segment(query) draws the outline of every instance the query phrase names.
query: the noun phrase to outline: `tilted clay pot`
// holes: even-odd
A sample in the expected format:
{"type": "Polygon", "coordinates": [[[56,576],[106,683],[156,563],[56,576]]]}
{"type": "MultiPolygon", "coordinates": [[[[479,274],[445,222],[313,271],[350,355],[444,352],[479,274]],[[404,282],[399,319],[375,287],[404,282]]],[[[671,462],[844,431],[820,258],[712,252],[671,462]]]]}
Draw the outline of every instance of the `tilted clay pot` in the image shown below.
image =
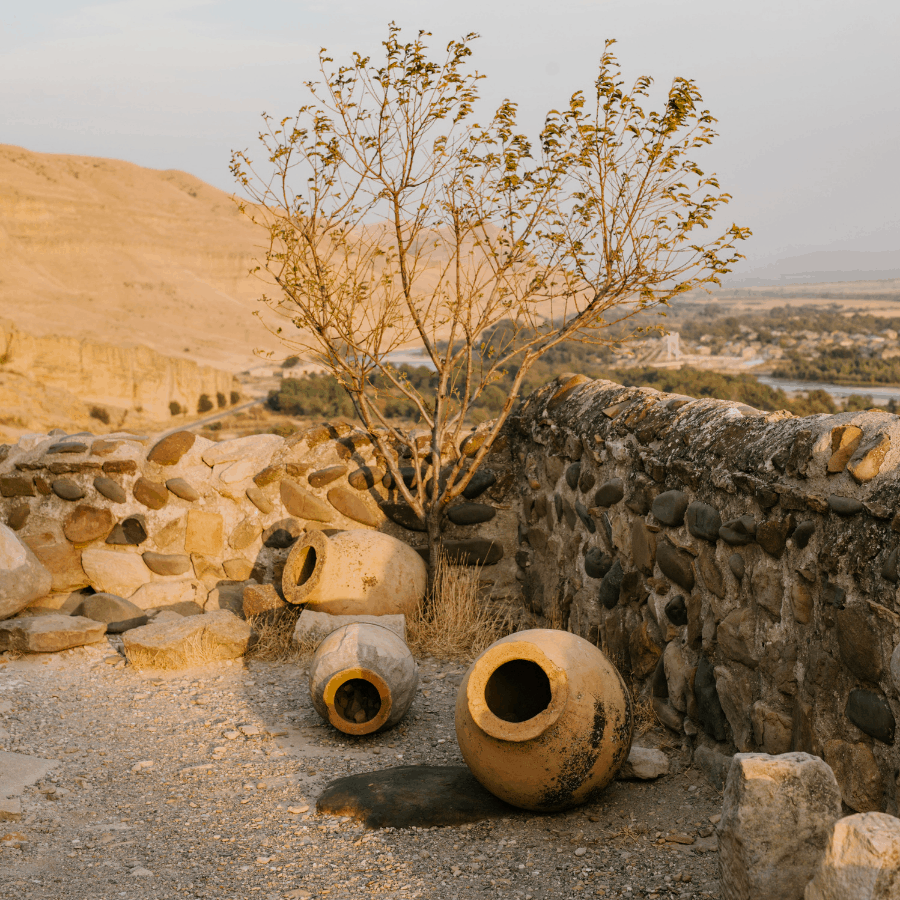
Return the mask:
{"type": "Polygon", "coordinates": [[[305,532],[294,544],[283,571],[282,583],[285,599],[290,603],[335,615],[369,615],[410,614],[421,604],[426,588],[426,566],[421,556],[406,544],[388,535],[368,530],[352,530],[337,533],[331,539],[318,531],[305,532]]]}
{"type": "Polygon", "coordinates": [[[309,669],[309,686],[312,702],[320,716],[342,732],[355,735],[364,735],[395,725],[406,713],[414,698],[418,682],[417,664],[405,642],[389,629],[375,624],[357,623],[344,626],[328,635],[318,647],[309,669]]]}
{"type": "Polygon", "coordinates": [[[494,643],[475,660],[460,685],[456,706],[456,734],[463,757],[477,779],[496,796],[516,806],[537,811],[555,811],[574,806],[611,781],[629,753],[633,728],[631,698],[617,670],[596,646],[569,632],[538,629],[516,633],[494,643]]]}

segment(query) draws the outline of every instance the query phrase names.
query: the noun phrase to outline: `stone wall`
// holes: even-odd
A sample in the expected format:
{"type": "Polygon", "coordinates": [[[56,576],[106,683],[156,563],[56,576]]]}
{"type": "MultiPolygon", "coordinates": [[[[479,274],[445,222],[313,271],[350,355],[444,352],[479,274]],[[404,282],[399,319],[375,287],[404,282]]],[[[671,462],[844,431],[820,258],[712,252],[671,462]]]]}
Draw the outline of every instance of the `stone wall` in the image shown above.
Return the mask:
{"type": "Polygon", "coordinates": [[[880,411],[796,418],[785,412],[765,413],[731,402],[693,399],[566,375],[532,395],[508,431],[520,472],[520,524],[516,557],[524,604],[542,621],[563,626],[601,645],[654,707],[662,722],[696,742],[775,754],[794,749],[822,755],[836,772],[846,803],[855,810],[897,809],[900,755],[894,724],[900,712],[900,652],[891,657],[900,640],[900,605],[897,594],[900,535],[900,418],[880,411]]]}

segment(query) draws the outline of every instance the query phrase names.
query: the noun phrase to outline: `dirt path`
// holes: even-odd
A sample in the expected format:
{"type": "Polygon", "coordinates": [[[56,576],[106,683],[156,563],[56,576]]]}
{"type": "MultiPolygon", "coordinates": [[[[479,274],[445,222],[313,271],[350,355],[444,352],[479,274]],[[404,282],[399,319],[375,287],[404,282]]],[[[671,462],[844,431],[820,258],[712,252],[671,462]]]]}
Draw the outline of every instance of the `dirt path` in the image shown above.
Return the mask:
{"type": "MultiPolygon", "coordinates": [[[[369,895],[395,898],[501,898],[664,897],[705,898],[718,896],[717,862],[709,819],[719,811],[720,799],[696,770],[684,771],[680,749],[669,747],[674,773],[653,783],[615,783],[588,806],[560,815],[517,814],[509,818],[471,826],[367,832],[353,822],[316,816],[314,799],[329,780],[346,774],[415,763],[461,764],[453,729],[452,707],[462,667],[428,660],[421,663],[422,685],[406,721],[392,731],[372,738],[351,739],[322,724],[309,704],[304,666],[244,661],[159,676],[103,663],[111,648],[102,645],[0,664],[0,749],[59,761],[51,773],[22,794],[23,820],[0,823],[0,897],[93,900],[195,898],[237,898],[358,900],[369,895]]],[[[653,731],[640,743],[665,747],[666,735],[653,731]]]]}

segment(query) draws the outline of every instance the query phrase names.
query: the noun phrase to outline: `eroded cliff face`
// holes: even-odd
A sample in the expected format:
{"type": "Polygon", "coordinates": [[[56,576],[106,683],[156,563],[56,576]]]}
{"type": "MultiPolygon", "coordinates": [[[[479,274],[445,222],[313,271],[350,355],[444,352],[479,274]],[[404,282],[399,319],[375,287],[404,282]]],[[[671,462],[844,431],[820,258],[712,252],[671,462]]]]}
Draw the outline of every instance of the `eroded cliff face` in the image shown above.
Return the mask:
{"type": "Polygon", "coordinates": [[[188,360],[169,357],[142,345],[119,346],[59,335],[36,336],[17,329],[9,322],[0,322],[0,370],[15,374],[38,384],[68,392],[84,404],[95,404],[120,410],[141,410],[150,417],[163,419],[169,416],[169,404],[176,400],[184,409],[195,410],[200,396],[205,393],[215,402],[217,392],[228,397],[235,384],[230,373],[188,360]]]}

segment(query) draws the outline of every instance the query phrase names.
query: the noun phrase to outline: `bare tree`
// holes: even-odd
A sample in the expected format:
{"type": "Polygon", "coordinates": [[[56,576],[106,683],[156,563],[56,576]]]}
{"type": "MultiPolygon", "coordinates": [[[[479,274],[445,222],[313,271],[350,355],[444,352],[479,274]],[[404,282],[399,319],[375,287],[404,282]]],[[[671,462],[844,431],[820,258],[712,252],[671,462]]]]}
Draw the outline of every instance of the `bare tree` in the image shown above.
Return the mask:
{"type": "Polygon", "coordinates": [[[714,122],[692,80],[675,78],[661,112],[644,111],[652,81],[643,76],[626,92],[608,41],[591,94],[573,94],[566,109],[550,112],[534,145],[516,129],[516,104],[506,99],[482,127],[476,119],[480,74],[467,70],[474,33],[449,44],[441,62],[429,58],[424,32],[405,44],[391,24],[381,63],[355,53],[349,64],[336,66],[324,50],[320,55],[321,81],[306,83],[311,102],[281,122],[264,115],[263,161],[256,166],[246,151],[233,153],[232,171],[247,196],[240,208],[268,234],[265,255],[256,271],[277,289],[262,300],[292,326],[273,328],[292,352],[321,363],[347,391],[361,420],[387,462],[396,488],[427,531],[431,560],[436,557],[445,510],[468,486],[516,403],[527,372],[543,354],[567,339],[610,345],[639,331],[638,314],[665,306],[679,294],[715,282],[740,257],[735,248],[751,232],[735,225],[705,243],[697,237],[730,196],[689,157],[715,137],[714,122]],[[485,390],[508,373],[513,381],[504,405],[473,456],[458,452],[469,414],[485,390]],[[392,359],[397,351],[417,346],[436,375],[436,389],[420,391],[392,359]],[[385,388],[413,403],[423,426],[418,432],[397,429],[382,410],[385,388]],[[408,457],[414,470],[410,486],[403,481],[400,456],[408,457]]]}

